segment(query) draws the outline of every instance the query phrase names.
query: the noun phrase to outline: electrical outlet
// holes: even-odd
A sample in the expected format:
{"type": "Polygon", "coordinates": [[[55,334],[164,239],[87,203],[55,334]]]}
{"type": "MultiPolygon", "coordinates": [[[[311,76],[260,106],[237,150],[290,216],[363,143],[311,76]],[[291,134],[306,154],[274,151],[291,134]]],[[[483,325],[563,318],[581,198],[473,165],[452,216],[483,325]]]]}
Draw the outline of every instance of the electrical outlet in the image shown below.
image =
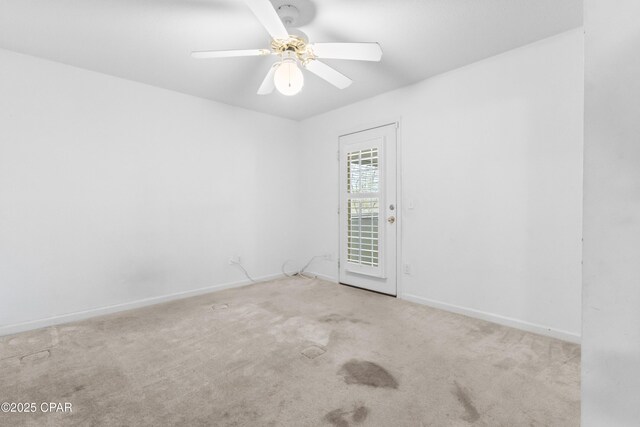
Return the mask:
{"type": "Polygon", "coordinates": [[[331,253],[327,253],[323,255],[323,259],[327,261],[331,261],[332,259],[332,255],[331,253]]]}
{"type": "Polygon", "coordinates": [[[410,275],[411,273],[411,268],[410,264],[404,264],[403,267],[403,273],[407,275],[410,275]]]}
{"type": "Polygon", "coordinates": [[[235,255],[230,258],[229,259],[229,264],[240,264],[241,260],[240,256],[239,255],[235,255]]]}

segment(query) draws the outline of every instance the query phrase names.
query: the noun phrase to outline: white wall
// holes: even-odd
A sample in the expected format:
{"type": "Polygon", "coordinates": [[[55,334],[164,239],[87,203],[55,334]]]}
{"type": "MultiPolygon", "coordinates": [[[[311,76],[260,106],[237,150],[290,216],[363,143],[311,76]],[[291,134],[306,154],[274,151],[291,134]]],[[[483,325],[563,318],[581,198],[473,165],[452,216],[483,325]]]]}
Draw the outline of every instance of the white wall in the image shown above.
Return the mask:
{"type": "MultiPolygon", "coordinates": [[[[404,216],[402,254],[404,262],[411,265],[411,275],[402,275],[399,296],[577,342],[581,326],[581,243],[583,84],[583,32],[577,29],[421,82],[301,122],[301,133],[306,138],[300,152],[305,196],[303,202],[306,256],[338,251],[337,182],[338,178],[337,145],[339,133],[372,123],[400,119],[403,193],[401,207],[404,216]],[[413,201],[415,209],[407,210],[407,201],[413,201]]],[[[311,270],[336,279],[337,264],[317,260],[311,270]]]]}
{"type": "Polygon", "coordinates": [[[226,264],[231,255],[240,255],[250,273],[258,277],[279,274],[282,261],[296,254],[295,213],[287,203],[298,190],[294,167],[297,123],[27,56],[0,50],[0,334],[52,323],[38,320],[120,304],[130,306],[134,301],[246,280],[238,268],[226,264]]]}
{"type": "Polygon", "coordinates": [[[586,57],[584,203],[584,260],[582,374],[582,424],[586,427],[615,426],[637,426],[640,422],[640,72],[640,2],[633,0],[620,0],[613,2],[585,0],[586,57]]]}
{"type": "MultiPolygon", "coordinates": [[[[581,30],[575,30],[416,84],[297,123],[6,51],[0,51],[0,334],[51,323],[47,318],[118,305],[122,308],[168,295],[244,281],[240,270],[227,264],[228,257],[239,254],[254,277],[278,275],[283,259],[296,259],[299,266],[311,256],[328,252],[337,257],[338,238],[336,153],[338,136],[345,130],[400,118],[403,167],[403,261],[411,265],[411,274],[401,276],[401,297],[576,341],[580,333],[580,286],[583,63],[581,30]],[[409,199],[416,209],[405,209],[409,199]]],[[[315,260],[310,270],[336,279],[337,263],[315,260]]]]}

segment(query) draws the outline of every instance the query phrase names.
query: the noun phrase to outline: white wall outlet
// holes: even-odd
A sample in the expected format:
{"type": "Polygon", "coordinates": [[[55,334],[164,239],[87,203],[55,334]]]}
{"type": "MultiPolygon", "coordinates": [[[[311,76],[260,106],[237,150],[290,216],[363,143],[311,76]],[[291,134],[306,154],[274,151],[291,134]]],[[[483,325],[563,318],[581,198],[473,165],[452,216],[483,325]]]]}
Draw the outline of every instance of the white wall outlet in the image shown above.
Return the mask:
{"type": "Polygon", "coordinates": [[[239,255],[235,255],[229,258],[229,264],[240,264],[241,260],[241,258],[239,255]]]}
{"type": "Polygon", "coordinates": [[[403,273],[407,275],[410,275],[411,273],[411,268],[410,264],[403,264],[403,273]]]}
{"type": "Polygon", "coordinates": [[[331,261],[333,258],[331,253],[326,253],[323,255],[323,259],[327,261],[331,261]]]}

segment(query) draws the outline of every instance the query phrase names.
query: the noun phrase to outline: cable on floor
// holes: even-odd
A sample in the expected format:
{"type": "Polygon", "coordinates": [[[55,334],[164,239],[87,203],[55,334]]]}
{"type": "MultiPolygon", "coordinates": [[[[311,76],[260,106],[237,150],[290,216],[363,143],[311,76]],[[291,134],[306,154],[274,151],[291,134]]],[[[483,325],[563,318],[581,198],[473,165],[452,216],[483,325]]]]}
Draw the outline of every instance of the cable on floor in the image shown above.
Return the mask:
{"type": "Polygon", "coordinates": [[[281,270],[284,276],[289,277],[293,277],[299,274],[300,272],[299,270],[292,273],[287,273],[285,269],[286,265],[291,261],[289,260],[285,260],[282,265],[281,268],[281,270]]]}
{"type": "Polygon", "coordinates": [[[235,261],[231,261],[229,262],[233,265],[236,265],[243,271],[245,275],[250,281],[255,283],[257,281],[252,278],[244,267],[240,262],[235,261]]]}
{"type": "Polygon", "coordinates": [[[311,265],[313,261],[319,258],[323,258],[325,256],[323,255],[315,255],[317,256],[313,256],[307,263],[299,272],[300,275],[304,275],[303,274],[307,268],[311,265]]]}
{"type": "Polygon", "coordinates": [[[323,255],[316,255],[311,258],[301,269],[296,271],[292,273],[287,273],[285,269],[286,265],[291,261],[287,259],[282,265],[281,269],[283,274],[287,277],[293,277],[298,276],[303,277],[309,279],[314,279],[318,276],[305,274],[305,270],[310,266],[315,259],[322,258],[325,256],[323,255]]]}

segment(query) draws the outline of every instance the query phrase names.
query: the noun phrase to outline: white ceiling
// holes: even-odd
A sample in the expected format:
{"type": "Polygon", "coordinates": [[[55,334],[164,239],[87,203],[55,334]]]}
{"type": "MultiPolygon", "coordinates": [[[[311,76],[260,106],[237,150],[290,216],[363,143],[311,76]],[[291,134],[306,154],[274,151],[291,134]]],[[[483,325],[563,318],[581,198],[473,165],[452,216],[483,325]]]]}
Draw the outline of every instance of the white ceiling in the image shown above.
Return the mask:
{"type": "Polygon", "coordinates": [[[234,49],[268,47],[269,36],[242,0],[1,0],[0,5],[0,47],[229,104],[298,120],[376,95],[582,25],[582,0],[315,0],[315,16],[311,23],[300,28],[309,36],[311,42],[352,41],[378,41],[385,52],[381,63],[329,60],[324,61],[354,80],[353,86],[341,91],[307,72],[304,90],[296,97],[286,97],[275,92],[268,96],[257,96],[256,91],[274,58],[258,57],[202,60],[189,57],[192,50],[234,49]]]}

